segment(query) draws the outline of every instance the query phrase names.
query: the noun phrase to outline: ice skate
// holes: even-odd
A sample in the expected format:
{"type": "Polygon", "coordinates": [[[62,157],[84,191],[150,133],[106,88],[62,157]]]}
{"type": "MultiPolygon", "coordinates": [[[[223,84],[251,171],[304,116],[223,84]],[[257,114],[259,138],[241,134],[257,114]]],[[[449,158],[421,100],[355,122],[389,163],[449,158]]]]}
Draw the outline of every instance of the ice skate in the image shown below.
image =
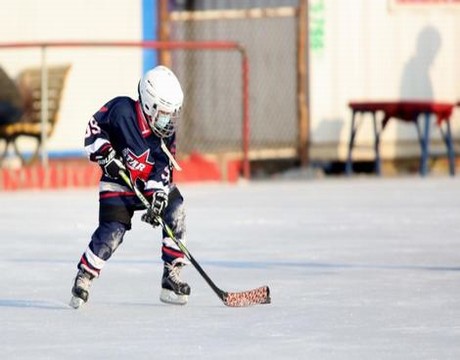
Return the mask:
{"type": "Polygon", "coordinates": [[[75,279],[74,284],[72,290],[72,297],[69,305],[77,310],[82,304],[87,302],[89,294],[89,289],[95,276],[83,270],[79,270],[75,279]]]}
{"type": "Polygon", "coordinates": [[[184,264],[182,261],[175,260],[172,264],[166,263],[165,262],[162,280],[162,288],[160,296],[160,301],[171,304],[184,305],[188,302],[188,295],[190,295],[191,290],[189,285],[180,279],[180,272],[184,264]]]}

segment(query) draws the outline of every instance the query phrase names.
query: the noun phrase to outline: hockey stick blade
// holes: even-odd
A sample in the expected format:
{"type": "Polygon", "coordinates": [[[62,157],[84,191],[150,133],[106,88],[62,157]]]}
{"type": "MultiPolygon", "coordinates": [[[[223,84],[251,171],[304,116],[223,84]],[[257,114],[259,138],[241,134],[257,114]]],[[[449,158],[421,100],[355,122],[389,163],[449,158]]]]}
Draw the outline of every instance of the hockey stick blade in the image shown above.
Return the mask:
{"type": "Polygon", "coordinates": [[[231,307],[244,307],[261,304],[271,304],[270,291],[268,286],[264,286],[251,290],[239,292],[227,292],[219,288],[211,279],[196,260],[184,246],[179,242],[179,246],[195,268],[225,305],[231,307]]]}
{"type": "Polygon", "coordinates": [[[225,305],[229,307],[246,307],[261,304],[271,304],[270,291],[268,286],[263,286],[258,288],[251,290],[240,292],[224,292],[222,300],[225,305]]]}

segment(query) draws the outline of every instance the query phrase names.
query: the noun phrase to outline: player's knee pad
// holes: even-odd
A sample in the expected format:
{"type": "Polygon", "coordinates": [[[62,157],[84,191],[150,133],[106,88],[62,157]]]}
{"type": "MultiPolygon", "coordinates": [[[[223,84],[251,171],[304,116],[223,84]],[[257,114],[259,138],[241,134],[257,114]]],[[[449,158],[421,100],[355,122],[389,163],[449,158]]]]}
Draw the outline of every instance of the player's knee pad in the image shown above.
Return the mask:
{"type": "MultiPolygon", "coordinates": [[[[164,220],[171,228],[174,234],[175,238],[186,244],[185,208],[183,202],[183,198],[178,189],[174,188],[170,194],[169,203],[164,215],[164,220]]],[[[171,264],[175,260],[183,258],[183,253],[174,241],[170,239],[167,233],[163,231],[162,260],[171,264]]]]}
{"type": "Polygon", "coordinates": [[[89,246],[92,252],[99,258],[105,261],[109,259],[117,248],[122,243],[124,235],[127,229],[127,225],[119,222],[102,222],[96,230],[92,236],[91,241],[89,246]]]}
{"type": "MultiPolygon", "coordinates": [[[[181,241],[185,239],[185,208],[183,202],[183,198],[181,194],[175,186],[170,193],[169,198],[169,202],[163,217],[166,223],[170,226],[174,233],[176,237],[181,240],[181,241]]],[[[164,238],[168,235],[164,234],[164,238]]]]}

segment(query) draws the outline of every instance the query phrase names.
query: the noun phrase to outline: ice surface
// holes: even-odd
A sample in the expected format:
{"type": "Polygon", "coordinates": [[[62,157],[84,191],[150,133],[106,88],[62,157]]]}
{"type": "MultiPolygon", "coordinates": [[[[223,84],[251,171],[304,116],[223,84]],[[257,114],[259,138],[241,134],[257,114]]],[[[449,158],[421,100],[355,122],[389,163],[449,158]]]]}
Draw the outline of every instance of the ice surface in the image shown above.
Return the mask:
{"type": "Polygon", "coordinates": [[[433,177],[380,178],[356,177],[301,181],[279,180],[236,185],[206,184],[181,186],[188,209],[188,248],[219,287],[229,291],[240,291],[267,284],[271,287],[272,304],[245,308],[225,308],[191,265],[183,273],[192,287],[189,305],[181,307],[162,304],[158,299],[161,273],[159,232],[140,222],[140,214],[136,214],[133,229],[93,285],[88,304],[80,310],[69,309],[70,290],[78,261],[97,223],[97,190],[0,193],[0,359],[381,359],[460,359],[460,179],[433,177]]]}

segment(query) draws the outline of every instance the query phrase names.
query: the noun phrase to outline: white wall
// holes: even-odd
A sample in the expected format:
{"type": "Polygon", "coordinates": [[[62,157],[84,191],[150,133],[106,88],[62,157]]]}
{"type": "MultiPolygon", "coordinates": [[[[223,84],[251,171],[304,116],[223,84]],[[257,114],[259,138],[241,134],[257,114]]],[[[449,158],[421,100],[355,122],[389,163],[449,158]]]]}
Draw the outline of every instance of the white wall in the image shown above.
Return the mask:
{"type": "MultiPolygon", "coordinates": [[[[389,9],[389,0],[311,0],[311,3],[322,3],[324,7],[323,16],[325,21],[324,32],[324,47],[319,51],[311,51],[311,82],[312,156],[318,158],[345,158],[346,148],[350,130],[350,111],[347,105],[350,100],[396,100],[400,98],[413,99],[432,99],[438,101],[457,102],[460,98],[460,71],[459,67],[460,45],[460,6],[448,9],[432,7],[422,10],[412,9],[389,9]],[[422,61],[428,58],[431,40],[424,40],[422,53],[409,73],[404,65],[415,55],[417,40],[423,30],[429,27],[441,39],[441,46],[429,68],[423,68],[422,61]],[[432,86],[432,96],[427,86],[421,84],[426,75],[432,86]]],[[[415,126],[391,121],[383,134],[381,148],[384,156],[419,154],[415,126]]],[[[373,138],[370,118],[358,134],[357,143],[371,145],[373,138]]],[[[453,121],[456,139],[460,136],[459,115],[458,109],[454,114],[453,121]]],[[[357,156],[367,157],[373,153],[370,149],[356,152],[357,156]]],[[[438,131],[433,129],[432,134],[439,139],[438,131]]]]}

